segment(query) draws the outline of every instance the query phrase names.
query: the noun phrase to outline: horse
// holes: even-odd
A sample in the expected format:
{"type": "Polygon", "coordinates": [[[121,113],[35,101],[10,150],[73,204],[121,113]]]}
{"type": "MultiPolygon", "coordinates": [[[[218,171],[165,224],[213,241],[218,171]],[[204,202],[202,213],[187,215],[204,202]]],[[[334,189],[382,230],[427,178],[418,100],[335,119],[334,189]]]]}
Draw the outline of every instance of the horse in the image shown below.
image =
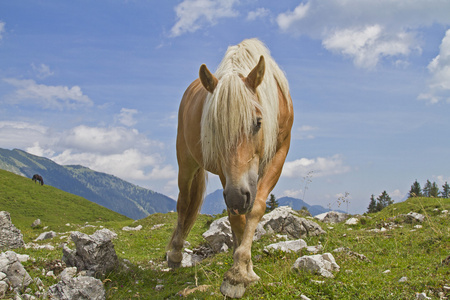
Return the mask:
{"type": "Polygon", "coordinates": [[[237,45],[229,47],[214,76],[205,65],[201,65],[198,78],[192,82],[183,95],[179,108],[176,150],[179,170],[178,179],[177,223],[168,246],[167,259],[170,268],[177,268],[181,265],[183,244],[195,221],[200,210],[204,196],[208,172],[218,175],[224,189],[223,194],[232,230],[233,242],[233,265],[224,275],[220,290],[226,296],[234,298],[242,297],[248,285],[261,279],[253,270],[251,258],[251,246],[256,227],[265,212],[267,198],[279,179],[290,146],[291,130],[293,123],[293,106],[288,83],[284,73],[275,62],[266,46],[257,39],[247,39],[237,45]]]}
{"type": "Polygon", "coordinates": [[[44,185],[44,182],[42,176],[41,176],[38,174],[34,174],[32,178],[32,180],[36,183],[37,180],[41,185],[44,185]]]}

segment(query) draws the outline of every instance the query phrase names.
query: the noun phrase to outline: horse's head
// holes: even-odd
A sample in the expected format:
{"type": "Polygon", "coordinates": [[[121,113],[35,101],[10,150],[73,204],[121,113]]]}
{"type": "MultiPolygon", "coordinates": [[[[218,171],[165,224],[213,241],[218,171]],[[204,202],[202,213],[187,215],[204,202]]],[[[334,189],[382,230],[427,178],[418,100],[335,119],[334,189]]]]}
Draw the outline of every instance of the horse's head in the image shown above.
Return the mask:
{"type": "Polygon", "coordinates": [[[265,71],[265,61],[262,55],[259,61],[246,77],[241,74],[234,74],[218,79],[209,71],[205,65],[201,66],[199,74],[202,84],[210,94],[205,105],[202,121],[202,138],[203,156],[206,165],[215,165],[214,169],[218,170],[219,175],[224,188],[224,197],[229,212],[234,215],[245,214],[252,210],[257,190],[258,176],[262,167],[263,154],[264,150],[263,117],[256,90],[263,80],[265,71]]]}

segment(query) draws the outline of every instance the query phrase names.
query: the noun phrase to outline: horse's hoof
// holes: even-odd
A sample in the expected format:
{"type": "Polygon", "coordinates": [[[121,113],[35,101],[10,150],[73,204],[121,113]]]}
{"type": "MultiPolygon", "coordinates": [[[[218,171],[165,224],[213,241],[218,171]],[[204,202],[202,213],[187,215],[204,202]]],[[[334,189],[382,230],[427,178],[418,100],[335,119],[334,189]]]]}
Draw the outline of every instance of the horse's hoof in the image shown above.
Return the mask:
{"type": "Polygon", "coordinates": [[[168,267],[173,269],[181,267],[181,259],[179,259],[180,253],[182,257],[182,255],[181,253],[175,252],[169,252],[168,251],[167,256],[168,267]]]}
{"type": "Polygon", "coordinates": [[[245,292],[245,287],[244,283],[240,283],[236,285],[234,285],[230,283],[226,280],[224,280],[220,288],[221,293],[225,296],[232,298],[242,298],[245,292]]]}

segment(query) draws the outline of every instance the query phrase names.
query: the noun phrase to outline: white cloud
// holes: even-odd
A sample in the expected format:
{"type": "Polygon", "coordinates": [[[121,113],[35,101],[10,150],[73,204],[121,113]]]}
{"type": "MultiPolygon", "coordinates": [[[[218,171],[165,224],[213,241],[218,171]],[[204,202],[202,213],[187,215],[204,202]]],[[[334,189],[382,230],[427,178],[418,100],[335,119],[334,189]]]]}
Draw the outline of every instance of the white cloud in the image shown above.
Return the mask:
{"type": "Polygon", "coordinates": [[[336,155],[327,158],[319,157],[312,159],[304,158],[298,159],[294,161],[286,162],[283,168],[282,175],[280,176],[291,178],[298,178],[307,176],[312,174],[312,177],[321,177],[345,173],[350,171],[352,169],[345,164],[341,155],[336,155]]]}
{"type": "Polygon", "coordinates": [[[277,22],[279,26],[282,30],[287,30],[297,22],[301,20],[307,15],[310,5],[309,1],[308,3],[304,4],[302,3],[295,8],[293,12],[289,11],[288,12],[279,14],[277,18],[277,22]]]}
{"type": "Polygon", "coordinates": [[[177,176],[175,168],[169,164],[165,163],[165,147],[163,143],[150,140],[135,129],[120,127],[92,127],[81,125],[65,131],[56,131],[44,126],[27,122],[0,121],[0,146],[7,148],[16,148],[23,149],[32,154],[49,158],[62,165],[71,164],[83,165],[97,171],[108,173],[129,181],[175,180],[177,176]]]}
{"type": "Polygon", "coordinates": [[[55,74],[54,73],[54,72],[50,70],[50,67],[44,64],[41,64],[37,66],[33,63],[31,66],[36,74],[37,78],[42,79],[49,77],[55,74]]]}
{"type": "Polygon", "coordinates": [[[138,130],[132,128],[116,127],[91,127],[84,125],[80,125],[65,132],[59,143],[66,149],[74,149],[78,152],[83,152],[105,154],[109,154],[121,152],[132,147],[137,147],[140,149],[161,149],[164,145],[159,142],[149,140],[138,132],[138,130]]]}
{"type": "Polygon", "coordinates": [[[14,121],[0,121],[0,143],[1,147],[10,149],[14,148],[25,149],[30,146],[33,142],[38,141],[43,141],[47,142],[53,138],[48,134],[49,129],[47,127],[37,124],[33,124],[28,122],[14,121]]]}
{"type": "Polygon", "coordinates": [[[403,32],[387,32],[382,29],[380,25],[374,25],[359,29],[345,29],[336,31],[324,38],[322,44],[327,50],[341,54],[353,58],[354,64],[359,67],[366,68],[374,68],[382,57],[402,55],[406,56],[410,53],[414,38],[412,34],[403,32]]]}
{"type": "Polygon", "coordinates": [[[314,139],[315,137],[313,134],[314,130],[315,131],[319,129],[316,127],[311,126],[307,125],[303,125],[295,131],[294,136],[295,139],[305,140],[306,139],[314,139]]]}
{"type": "Polygon", "coordinates": [[[263,18],[269,15],[270,11],[269,9],[263,8],[259,8],[254,11],[249,12],[246,19],[248,20],[246,21],[253,21],[259,18],[263,18]]]}
{"type": "Polygon", "coordinates": [[[302,190],[295,190],[291,189],[289,190],[285,190],[282,195],[288,197],[296,198],[300,196],[302,194],[302,190]]]}
{"type": "Polygon", "coordinates": [[[438,55],[429,63],[428,68],[431,75],[432,76],[428,87],[429,91],[427,93],[423,93],[418,96],[418,100],[425,100],[432,104],[437,103],[446,98],[449,103],[450,101],[450,28],[446,33],[441,43],[440,47],[440,51],[438,55]]]}
{"type": "Polygon", "coordinates": [[[201,28],[204,24],[215,25],[219,19],[223,18],[236,17],[239,13],[232,8],[239,1],[235,0],[185,0],[179,4],[174,8],[177,16],[177,21],[171,30],[171,36],[176,37],[188,32],[194,32],[201,28]]]}
{"type": "Polygon", "coordinates": [[[136,124],[137,123],[135,119],[134,121],[134,115],[138,113],[139,112],[135,109],[132,109],[122,108],[119,115],[117,116],[117,120],[122,124],[126,126],[130,127],[136,124]]]}
{"type": "MultiPolygon", "coordinates": [[[[372,68],[378,64],[383,57],[399,56],[406,57],[412,52],[420,49],[420,43],[415,32],[423,27],[430,26],[434,24],[450,24],[448,13],[450,9],[450,2],[437,0],[428,1],[414,0],[382,0],[378,1],[366,0],[350,0],[346,1],[328,0],[325,6],[321,0],[311,0],[305,3],[301,3],[292,11],[281,13],[277,18],[277,24],[282,31],[296,35],[307,35],[313,38],[322,40],[323,46],[329,50],[352,58],[356,66],[364,68],[372,68]]],[[[408,62],[401,58],[402,65],[408,62]]]]}
{"type": "Polygon", "coordinates": [[[89,167],[94,170],[114,175],[127,180],[143,180],[170,179],[176,177],[176,172],[171,165],[161,165],[159,164],[162,159],[158,154],[146,154],[137,149],[130,148],[118,153],[106,155],[88,152],[76,153],[69,149],[51,158],[53,160],[59,164],[65,165],[70,164],[77,164],[89,167]]]}
{"type": "Polygon", "coordinates": [[[74,86],[70,88],[66,86],[49,86],[41,84],[37,84],[34,80],[24,80],[11,78],[7,78],[3,80],[11,85],[15,86],[17,90],[6,98],[13,103],[19,103],[23,102],[28,103],[37,104],[45,108],[62,110],[63,108],[73,109],[85,106],[92,106],[92,102],[88,96],[84,95],[79,86],[74,86]]]}
{"type": "Polygon", "coordinates": [[[1,41],[3,37],[3,33],[5,32],[5,23],[0,21],[0,39],[1,41]]]}

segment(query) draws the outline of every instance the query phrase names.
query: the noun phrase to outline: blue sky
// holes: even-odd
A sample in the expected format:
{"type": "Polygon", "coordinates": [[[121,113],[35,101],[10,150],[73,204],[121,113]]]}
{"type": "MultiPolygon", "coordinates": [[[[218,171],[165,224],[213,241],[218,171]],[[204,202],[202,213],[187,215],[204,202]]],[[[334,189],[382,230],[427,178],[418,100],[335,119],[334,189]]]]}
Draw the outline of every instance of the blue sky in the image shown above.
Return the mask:
{"type": "MultiPolygon", "coordinates": [[[[177,199],[175,143],[178,105],[185,88],[197,77],[200,65],[204,63],[214,71],[228,47],[248,38],[257,37],[265,43],[289,80],[295,115],[292,144],[282,176],[274,192],[277,197],[288,196],[303,198],[309,203],[337,208],[337,200],[348,192],[349,212],[365,212],[372,194],[378,197],[385,189],[396,202],[403,199],[416,179],[423,185],[428,178],[441,185],[450,180],[450,119],[450,1],[379,0],[319,1],[191,0],[177,1],[0,1],[0,148],[18,148],[53,160],[61,164],[80,164],[95,170],[109,173],[177,199]]],[[[217,177],[210,176],[208,192],[221,188],[217,177]]]]}

